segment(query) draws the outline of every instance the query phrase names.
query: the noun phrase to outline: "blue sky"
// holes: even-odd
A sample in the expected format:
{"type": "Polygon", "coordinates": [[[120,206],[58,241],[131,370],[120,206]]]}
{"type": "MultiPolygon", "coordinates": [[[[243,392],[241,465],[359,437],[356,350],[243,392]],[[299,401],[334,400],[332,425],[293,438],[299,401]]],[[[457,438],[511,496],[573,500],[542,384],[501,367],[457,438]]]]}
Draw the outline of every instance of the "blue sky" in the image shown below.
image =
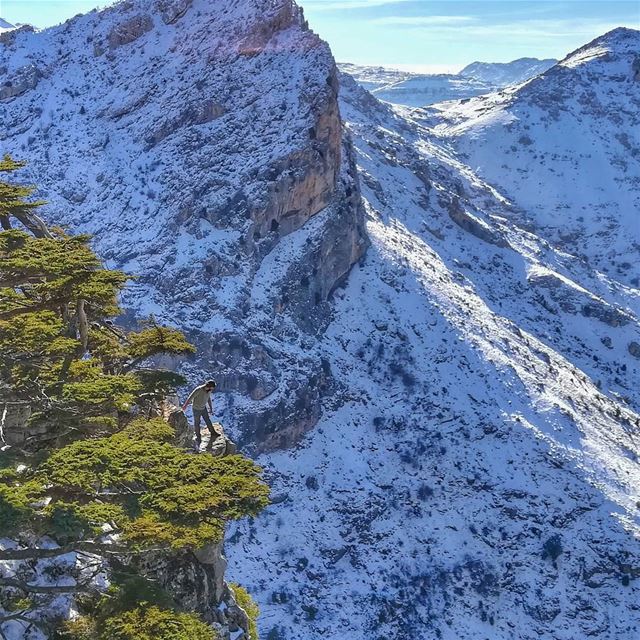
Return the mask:
{"type": "MultiPolygon", "coordinates": [[[[473,60],[502,62],[525,56],[561,58],[567,53],[597,36],[617,26],[640,28],[640,0],[314,0],[299,0],[313,29],[329,42],[337,60],[366,64],[384,64],[412,70],[437,71],[456,71],[473,60]]],[[[0,0],[0,16],[11,22],[27,22],[43,27],[58,23],[78,13],[109,4],[107,0],[0,0]]]]}

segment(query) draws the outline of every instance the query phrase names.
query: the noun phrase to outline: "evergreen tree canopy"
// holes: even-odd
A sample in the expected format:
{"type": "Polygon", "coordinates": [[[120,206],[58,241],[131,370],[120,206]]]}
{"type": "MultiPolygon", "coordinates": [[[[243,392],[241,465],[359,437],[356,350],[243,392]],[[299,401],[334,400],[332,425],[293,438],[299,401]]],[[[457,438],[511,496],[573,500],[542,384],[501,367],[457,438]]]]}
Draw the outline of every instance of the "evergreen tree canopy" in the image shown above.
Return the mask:
{"type": "Polygon", "coordinates": [[[122,431],[105,438],[79,440],[53,452],[34,472],[3,471],[0,477],[5,483],[0,485],[0,535],[9,536],[29,532],[37,536],[50,535],[64,545],[71,544],[85,550],[123,552],[162,547],[176,549],[187,547],[196,548],[221,539],[226,521],[256,514],[267,504],[267,488],[259,482],[258,469],[251,461],[241,456],[217,457],[187,453],[170,444],[174,430],[161,419],[148,420],[141,418],[130,422],[122,431]],[[106,529],[111,536],[117,534],[118,540],[105,546],[102,540],[106,529]]]}

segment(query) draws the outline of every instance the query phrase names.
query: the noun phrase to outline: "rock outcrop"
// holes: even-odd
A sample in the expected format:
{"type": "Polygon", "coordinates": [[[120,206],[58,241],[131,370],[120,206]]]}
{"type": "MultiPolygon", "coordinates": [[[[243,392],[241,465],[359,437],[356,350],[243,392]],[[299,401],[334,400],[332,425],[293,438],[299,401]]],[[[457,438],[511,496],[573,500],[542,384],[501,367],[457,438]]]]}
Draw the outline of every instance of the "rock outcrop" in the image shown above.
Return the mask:
{"type": "Polygon", "coordinates": [[[185,551],[179,554],[151,554],[135,560],[131,566],[163,588],[183,610],[198,612],[203,620],[212,626],[220,636],[221,640],[250,640],[247,614],[237,603],[229,586],[224,579],[227,566],[222,543],[208,545],[196,551],[185,551]]]}
{"type": "Polygon", "coordinates": [[[35,431],[29,424],[29,419],[32,413],[30,403],[8,399],[0,400],[0,447],[5,445],[21,448],[25,448],[32,439],[46,434],[39,429],[35,431]]]}
{"type": "Polygon", "coordinates": [[[23,94],[37,86],[41,74],[35,65],[26,65],[15,70],[15,72],[7,77],[0,88],[0,101],[7,101],[23,94]]]}

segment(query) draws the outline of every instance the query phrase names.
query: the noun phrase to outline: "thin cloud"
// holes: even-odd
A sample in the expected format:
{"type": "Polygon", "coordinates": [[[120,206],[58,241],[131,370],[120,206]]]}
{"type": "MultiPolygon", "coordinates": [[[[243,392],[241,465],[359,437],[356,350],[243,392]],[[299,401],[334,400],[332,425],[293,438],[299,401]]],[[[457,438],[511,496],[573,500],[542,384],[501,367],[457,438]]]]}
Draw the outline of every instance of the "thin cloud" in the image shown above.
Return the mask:
{"type": "Polygon", "coordinates": [[[311,9],[315,11],[331,11],[347,9],[363,9],[377,7],[382,7],[407,2],[412,0],[303,0],[299,3],[305,8],[311,9]]]}
{"type": "Polygon", "coordinates": [[[479,19],[469,16],[394,16],[371,20],[373,23],[425,31],[432,35],[454,35],[460,37],[490,38],[497,37],[510,40],[515,38],[532,39],[550,39],[580,36],[594,37],[594,34],[602,34],[622,25],[637,29],[638,24],[631,24],[625,21],[619,22],[604,22],[598,19],[547,19],[517,20],[499,23],[480,23],[479,19]]]}
{"type": "Polygon", "coordinates": [[[435,15],[431,16],[395,16],[375,18],[368,22],[382,25],[393,26],[426,27],[467,24],[477,22],[478,18],[474,16],[456,15],[435,15]]]}

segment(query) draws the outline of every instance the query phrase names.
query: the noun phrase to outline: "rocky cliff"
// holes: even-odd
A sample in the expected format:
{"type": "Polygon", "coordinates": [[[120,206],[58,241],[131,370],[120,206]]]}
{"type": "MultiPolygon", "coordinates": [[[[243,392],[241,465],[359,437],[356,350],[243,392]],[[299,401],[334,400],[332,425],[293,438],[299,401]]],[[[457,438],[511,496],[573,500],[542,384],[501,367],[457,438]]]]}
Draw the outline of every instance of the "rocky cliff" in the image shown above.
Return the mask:
{"type": "Polygon", "coordinates": [[[225,415],[240,441],[264,449],[292,444],[318,420],[321,396],[330,383],[313,344],[330,319],[330,297],[365,250],[366,240],[351,144],[343,129],[338,110],[336,69],[329,49],[307,26],[300,8],[290,0],[237,0],[229,3],[192,0],[123,1],[106,10],[81,16],[41,33],[17,33],[0,48],[2,149],[29,159],[31,176],[49,202],[49,221],[94,234],[97,249],[108,263],[138,276],[124,303],[132,317],[153,314],[186,330],[197,343],[201,356],[191,367],[194,377],[204,372],[216,376],[233,406],[225,415]]]}

